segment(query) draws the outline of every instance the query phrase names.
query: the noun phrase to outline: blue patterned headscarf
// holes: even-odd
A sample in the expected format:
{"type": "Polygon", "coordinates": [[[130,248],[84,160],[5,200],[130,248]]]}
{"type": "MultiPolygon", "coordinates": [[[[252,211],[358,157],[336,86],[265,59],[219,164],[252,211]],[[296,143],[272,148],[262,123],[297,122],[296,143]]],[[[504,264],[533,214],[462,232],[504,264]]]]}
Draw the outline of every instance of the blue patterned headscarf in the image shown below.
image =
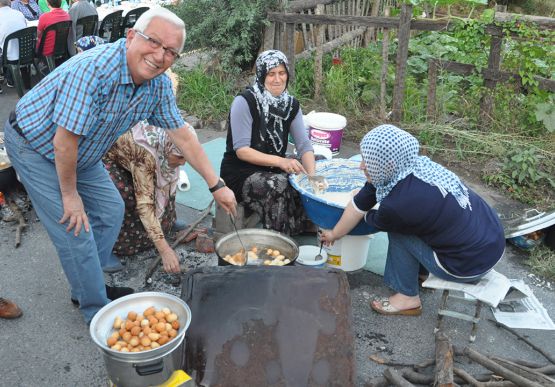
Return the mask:
{"type": "Polygon", "coordinates": [[[105,41],[101,38],[97,36],[92,35],[90,36],[84,36],[79,39],[75,42],[76,47],[81,49],[82,51],[86,51],[92,48],[105,43],[105,41]]]}
{"type": "Polygon", "coordinates": [[[381,125],[368,132],[362,140],[360,145],[362,157],[366,165],[367,171],[376,190],[377,201],[379,202],[388,195],[398,182],[410,174],[427,183],[438,188],[444,197],[450,192],[461,207],[471,209],[467,188],[454,173],[424,156],[418,156],[419,144],[417,139],[407,132],[392,125],[381,125]]]}

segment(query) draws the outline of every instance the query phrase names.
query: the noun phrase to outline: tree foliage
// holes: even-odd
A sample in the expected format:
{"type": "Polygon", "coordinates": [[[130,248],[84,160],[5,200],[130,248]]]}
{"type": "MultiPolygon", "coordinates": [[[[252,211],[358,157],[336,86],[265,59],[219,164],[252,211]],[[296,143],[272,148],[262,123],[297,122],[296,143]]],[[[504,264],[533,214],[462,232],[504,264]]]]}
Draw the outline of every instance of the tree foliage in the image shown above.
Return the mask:
{"type": "Polygon", "coordinates": [[[277,7],[277,0],[184,0],[171,8],[186,23],[187,31],[186,49],[205,48],[213,48],[217,50],[218,59],[225,71],[235,73],[252,66],[262,42],[263,30],[266,20],[266,12],[277,7]]]}

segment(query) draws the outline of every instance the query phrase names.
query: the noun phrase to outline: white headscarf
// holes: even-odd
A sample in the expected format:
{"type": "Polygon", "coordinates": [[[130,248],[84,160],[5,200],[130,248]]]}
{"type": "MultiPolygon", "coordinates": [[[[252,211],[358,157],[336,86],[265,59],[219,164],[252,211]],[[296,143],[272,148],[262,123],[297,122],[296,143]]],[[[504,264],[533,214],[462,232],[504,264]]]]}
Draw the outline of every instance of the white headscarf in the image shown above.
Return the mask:
{"type": "Polygon", "coordinates": [[[423,181],[438,188],[444,197],[450,192],[461,207],[471,209],[471,205],[469,199],[468,190],[456,175],[442,166],[432,161],[427,157],[418,155],[419,149],[418,140],[407,132],[392,125],[382,125],[375,128],[366,134],[360,143],[362,157],[366,165],[367,171],[376,190],[376,197],[378,202],[385,198],[400,180],[411,174],[423,181]]]}
{"type": "MultiPolygon", "coordinates": [[[[277,152],[281,152],[284,146],[287,146],[287,142],[283,140],[283,124],[290,116],[293,106],[293,99],[286,91],[289,78],[287,81],[285,90],[279,96],[275,97],[266,89],[264,85],[267,74],[272,69],[283,64],[289,77],[288,61],[286,56],[281,51],[275,50],[267,50],[260,54],[256,61],[256,78],[250,91],[252,92],[258,103],[259,114],[263,115],[266,126],[267,140],[269,140],[277,152]]],[[[265,140],[263,130],[260,130],[262,140],[265,140]]]]}

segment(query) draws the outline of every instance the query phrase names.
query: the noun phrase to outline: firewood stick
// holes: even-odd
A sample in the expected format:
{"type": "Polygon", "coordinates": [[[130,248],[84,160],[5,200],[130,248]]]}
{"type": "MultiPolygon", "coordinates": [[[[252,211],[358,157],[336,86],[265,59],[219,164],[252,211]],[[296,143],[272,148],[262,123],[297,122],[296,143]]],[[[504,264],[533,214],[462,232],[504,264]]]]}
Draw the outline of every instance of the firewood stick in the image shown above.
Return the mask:
{"type": "Polygon", "coordinates": [[[414,385],[406,380],[403,376],[394,369],[392,368],[387,368],[383,373],[385,377],[388,381],[396,386],[403,387],[414,387],[414,385]]]}
{"type": "Polygon", "coordinates": [[[555,375],[555,365],[548,365],[541,367],[533,369],[536,370],[534,371],[540,372],[545,375],[555,375]]]}
{"type": "Polygon", "coordinates": [[[503,381],[483,382],[474,377],[465,371],[461,369],[455,367],[453,370],[454,374],[460,378],[463,382],[471,385],[477,387],[514,387],[515,385],[512,381],[503,381]]]}
{"type": "MultiPolygon", "coordinates": [[[[207,216],[211,209],[214,202],[213,198],[208,206],[192,224],[186,229],[178,234],[176,240],[172,243],[171,248],[174,249],[203,219],[207,216]]],[[[149,286],[152,281],[152,276],[161,260],[161,256],[157,256],[157,257],[147,271],[145,278],[145,286],[149,286]]]]}
{"type": "Polygon", "coordinates": [[[526,378],[498,364],[484,355],[466,346],[463,353],[469,358],[480,364],[486,368],[503,377],[513,382],[519,386],[524,387],[539,387],[540,384],[529,380],[526,378]]]}
{"type": "Polygon", "coordinates": [[[487,320],[493,323],[498,327],[500,327],[506,330],[516,336],[517,336],[518,339],[523,341],[535,350],[541,354],[548,360],[553,364],[555,364],[555,357],[550,354],[546,352],[541,348],[537,346],[533,343],[527,339],[511,328],[502,323],[490,319],[487,320]]]}
{"type": "Polygon", "coordinates": [[[434,386],[444,387],[453,386],[453,349],[448,337],[444,332],[440,330],[436,333],[435,342],[435,379],[434,386]]]}
{"type": "Polygon", "coordinates": [[[423,369],[434,365],[435,364],[435,360],[433,359],[429,359],[413,366],[416,369],[423,369]]]}
{"type": "MultiPolygon", "coordinates": [[[[555,366],[549,364],[545,364],[527,360],[511,358],[507,357],[498,357],[497,355],[497,358],[510,361],[523,366],[533,369],[540,369],[540,368],[549,370],[551,367],[555,367],[555,366]]],[[[541,372],[545,374],[545,372],[539,371],[541,372]]]]}
{"type": "Polygon", "coordinates": [[[392,360],[385,358],[379,356],[378,353],[374,353],[369,356],[369,359],[378,364],[393,367],[406,367],[420,369],[429,367],[435,364],[435,359],[428,359],[419,364],[396,362],[392,360]]]}
{"type": "Polygon", "coordinates": [[[545,375],[555,375],[555,365],[551,364],[547,364],[547,365],[536,362],[526,360],[510,358],[504,358],[495,356],[497,357],[492,357],[492,359],[499,359],[512,362],[517,364],[528,368],[545,375]]]}
{"type": "Polygon", "coordinates": [[[504,359],[492,356],[492,360],[493,360],[501,365],[506,368],[525,377],[530,380],[538,383],[542,385],[550,385],[555,386],[555,379],[549,377],[535,370],[504,359]]]}
{"type": "Polygon", "coordinates": [[[402,372],[402,376],[411,383],[425,385],[432,385],[434,382],[434,376],[420,373],[411,369],[403,369],[402,372]]]}
{"type": "Polygon", "coordinates": [[[477,387],[483,387],[483,383],[477,380],[471,375],[465,371],[461,369],[455,367],[454,369],[453,367],[453,373],[458,376],[466,382],[471,385],[477,387]]]}

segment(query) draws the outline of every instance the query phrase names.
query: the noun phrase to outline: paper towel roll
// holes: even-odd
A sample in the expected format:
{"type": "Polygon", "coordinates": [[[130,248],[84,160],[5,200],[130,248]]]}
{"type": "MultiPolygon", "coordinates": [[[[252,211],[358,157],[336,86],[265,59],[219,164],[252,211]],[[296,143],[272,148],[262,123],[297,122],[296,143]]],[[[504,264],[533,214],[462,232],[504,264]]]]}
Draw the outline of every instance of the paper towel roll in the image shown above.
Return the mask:
{"type": "Polygon", "coordinates": [[[180,169],[178,177],[178,182],[177,186],[180,191],[188,191],[190,188],[190,182],[187,174],[184,170],[180,169]]]}

